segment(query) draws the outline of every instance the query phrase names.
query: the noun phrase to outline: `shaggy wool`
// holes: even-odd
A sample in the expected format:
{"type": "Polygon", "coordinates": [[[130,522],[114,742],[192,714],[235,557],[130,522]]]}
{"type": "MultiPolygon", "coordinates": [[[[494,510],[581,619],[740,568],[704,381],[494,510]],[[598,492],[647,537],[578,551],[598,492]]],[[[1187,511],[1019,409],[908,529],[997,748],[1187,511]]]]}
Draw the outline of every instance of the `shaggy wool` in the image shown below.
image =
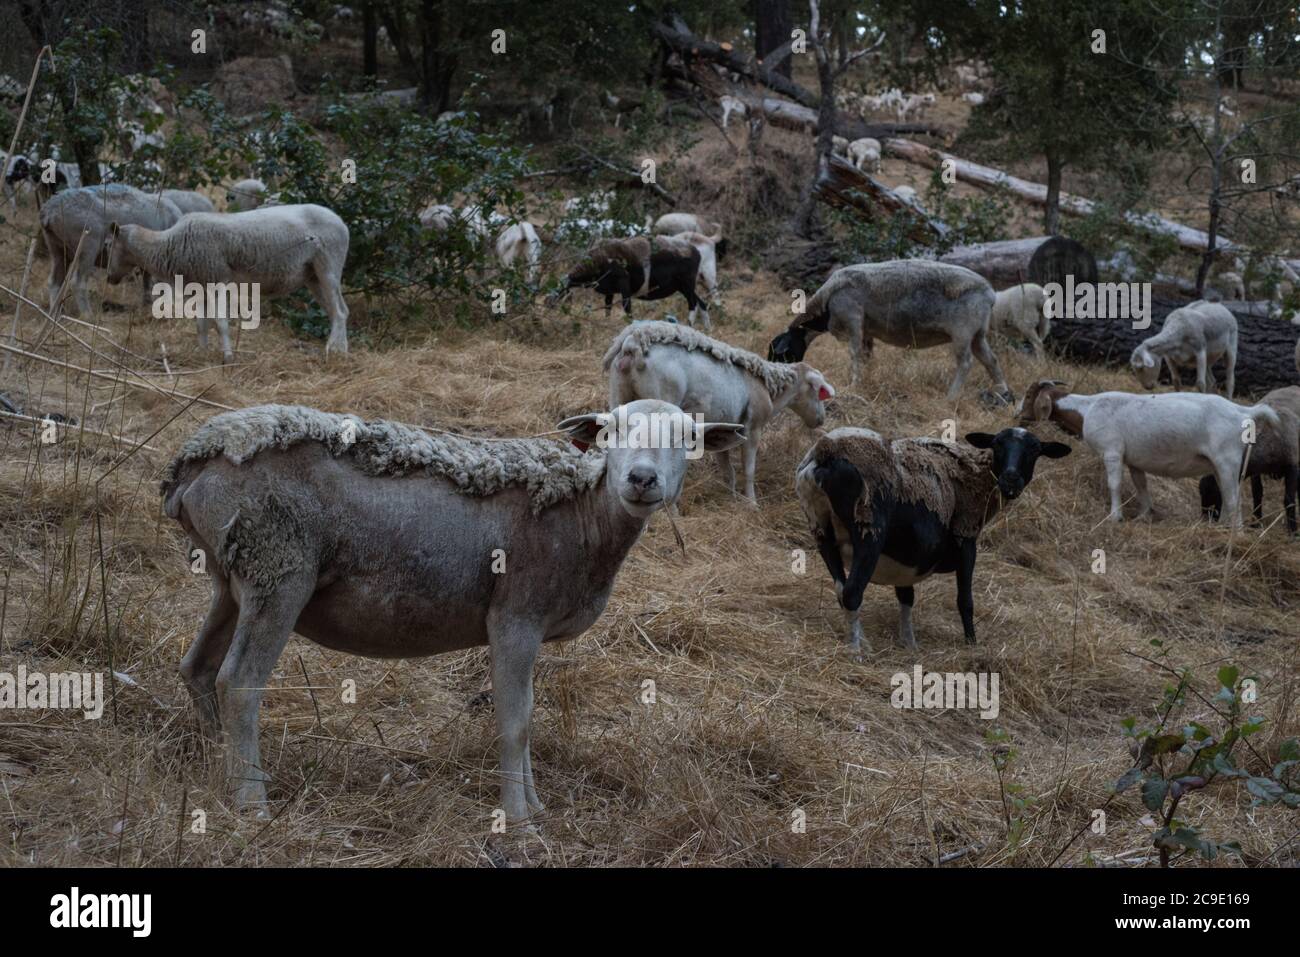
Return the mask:
{"type": "Polygon", "coordinates": [[[603,368],[607,372],[618,355],[631,343],[645,356],[654,345],[672,345],[691,351],[703,352],[722,362],[733,365],[762,382],[769,394],[774,398],[784,393],[798,378],[798,371],[790,365],[767,361],[755,354],[703,334],[688,326],[662,321],[634,322],[616,335],[603,359],[603,368]]]}

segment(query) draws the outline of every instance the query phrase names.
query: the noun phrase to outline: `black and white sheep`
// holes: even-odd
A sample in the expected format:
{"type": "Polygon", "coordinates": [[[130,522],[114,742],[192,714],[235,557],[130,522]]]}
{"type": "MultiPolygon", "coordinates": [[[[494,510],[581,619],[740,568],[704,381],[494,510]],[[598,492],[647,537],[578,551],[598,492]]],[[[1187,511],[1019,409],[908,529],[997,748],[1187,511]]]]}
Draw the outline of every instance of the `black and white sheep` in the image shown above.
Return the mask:
{"type": "Polygon", "coordinates": [[[615,296],[620,297],[624,314],[631,315],[631,299],[659,300],[680,292],[689,305],[688,323],[694,327],[697,310],[701,314],[705,330],[712,328],[707,308],[695,292],[701,261],[700,253],[691,243],[681,238],[661,236],[603,240],[590,248],[583,259],[568,275],[561,297],[574,287],[591,288],[604,295],[606,315],[610,313],[615,296]]]}
{"type": "Polygon", "coordinates": [[[931,438],[910,438],[888,441],[872,430],[841,427],[819,438],[796,469],[796,492],[822,557],[834,581],[839,602],[845,614],[850,650],[859,651],[862,641],[860,609],[867,583],[893,586],[900,607],[899,638],[908,648],[916,648],[911,619],[915,585],[936,573],[957,575],[957,602],[967,642],[975,642],[973,576],[979,533],[1005,501],[1016,500],[1031,480],[1038,457],[1061,458],[1070,453],[1070,447],[1060,442],[1043,442],[1023,428],[1007,428],[997,434],[971,433],[965,437],[971,448],[931,438]]]}

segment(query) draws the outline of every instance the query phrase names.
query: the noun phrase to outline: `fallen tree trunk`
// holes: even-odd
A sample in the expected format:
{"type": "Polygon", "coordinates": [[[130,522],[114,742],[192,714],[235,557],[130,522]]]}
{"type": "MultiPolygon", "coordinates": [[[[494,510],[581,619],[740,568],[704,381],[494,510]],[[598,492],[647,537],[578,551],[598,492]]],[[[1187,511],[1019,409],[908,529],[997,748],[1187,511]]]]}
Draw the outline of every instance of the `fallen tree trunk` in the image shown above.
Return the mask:
{"type": "Polygon", "coordinates": [[[851,209],[868,219],[875,219],[882,208],[891,213],[904,210],[910,213],[915,226],[909,231],[909,237],[919,242],[929,243],[947,237],[951,228],[942,222],[931,218],[917,205],[901,197],[891,189],[837,156],[831,155],[828,163],[814,183],[813,191],[818,200],[834,207],[851,209]]]}
{"type": "MultiPolygon", "coordinates": [[[[1235,372],[1237,398],[1258,397],[1269,390],[1296,384],[1295,351],[1299,329],[1284,320],[1266,317],[1259,303],[1225,302],[1238,321],[1238,353],[1235,372]]],[[[1132,350],[1145,339],[1155,334],[1173,309],[1187,304],[1187,300],[1159,298],[1152,301],[1150,328],[1134,330],[1130,319],[1106,319],[1054,318],[1047,342],[1049,347],[1072,359],[1114,366],[1127,365],[1132,350]]],[[[1223,363],[1215,365],[1215,379],[1222,384],[1224,376],[1223,363]]],[[[1187,373],[1183,373],[1184,387],[1189,383],[1187,373]]],[[[1162,375],[1163,381],[1169,381],[1166,370],[1162,375]]]]}
{"type": "Polygon", "coordinates": [[[1028,238],[957,247],[941,257],[939,261],[968,268],[987,279],[998,290],[1029,280],[1029,263],[1034,253],[1049,237],[1039,236],[1028,238]]]}
{"type": "MultiPolygon", "coordinates": [[[[882,141],[883,152],[931,168],[938,168],[946,161],[951,162],[955,178],[986,188],[1005,188],[1015,195],[1038,205],[1046,205],[1047,189],[1045,185],[1024,180],[993,168],[980,165],[910,140],[894,138],[882,141]]],[[[1156,215],[1127,212],[1124,219],[1132,225],[1148,231],[1173,235],[1183,248],[1201,252],[1207,248],[1208,234],[1156,215]]],[[[1080,215],[1088,215],[1097,208],[1092,200],[1061,192],[1059,200],[1061,211],[1080,215]]],[[[1216,241],[1216,249],[1225,252],[1245,251],[1221,234],[1216,241]]],[[[1292,268],[1300,268],[1300,260],[1290,260],[1292,268]]]]}

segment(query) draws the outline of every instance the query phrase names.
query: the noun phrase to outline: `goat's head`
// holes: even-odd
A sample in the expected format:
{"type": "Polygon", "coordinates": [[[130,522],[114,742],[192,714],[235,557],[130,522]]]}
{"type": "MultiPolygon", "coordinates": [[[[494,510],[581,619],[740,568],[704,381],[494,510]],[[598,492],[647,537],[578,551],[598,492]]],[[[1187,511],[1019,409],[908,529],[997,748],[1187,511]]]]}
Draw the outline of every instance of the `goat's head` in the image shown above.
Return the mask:
{"type": "Polygon", "coordinates": [[[105,247],[107,270],[107,280],[110,285],[116,285],[135,274],[135,265],[127,254],[124,233],[136,228],[130,224],[120,225],[115,221],[110,223],[108,233],[105,239],[105,247]]]}
{"type": "Polygon", "coordinates": [[[743,425],[701,422],[672,404],[658,400],[644,399],[625,404],[607,413],[589,413],[564,420],[557,428],[568,432],[571,441],[583,450],[594,443],[606,453],[606,481],[622,508],[634,518],[645,518],[661,507],[674,502],[679,497],[689,458],[697,458],[704,453],[725,451],[745,440],[743,425]]]}
{"type": "Polygon", "coordinates": [[[1070,393],[1065,383],[1058,380],[1043,379],[1032,384],[1028,387],[1015,412],[1018,424],[1022,426],[1035,421],[1049,421],[1053,416],[1056,401],[1070,393]]]}
{"type": "Polygon", "coordinates": [[[824,376],[818,370],[799,361],[794,367],[798,374],[798,392],[789,405],[809,429],[821,428],[825,420],[825,403],[835,395],[835,390],[824,376]]]}
{"type": "Polygon", "coordinates": [[[1071,447],[1061,442],[1042,442],[1032,433],[1021,427],[1005,428],[995,435],[981,432],[970,433],[965,436],[966,441],[973,447],[992,450],[991,472],[995,477],[999,491],[1008,501],[1017,498],[1032,478],[1035,465],[1039,457],[1061,458],[1071,453],[1071,447]]]}
{"type": "Polygon", "coordinates": [[[1144,343],[1134,349],[1130,359],[1130,367],[1134,374],[1145,389],[1152,390],[1156,386],[1160,371],[1160,359],[1153,354],[1144,343]]]}

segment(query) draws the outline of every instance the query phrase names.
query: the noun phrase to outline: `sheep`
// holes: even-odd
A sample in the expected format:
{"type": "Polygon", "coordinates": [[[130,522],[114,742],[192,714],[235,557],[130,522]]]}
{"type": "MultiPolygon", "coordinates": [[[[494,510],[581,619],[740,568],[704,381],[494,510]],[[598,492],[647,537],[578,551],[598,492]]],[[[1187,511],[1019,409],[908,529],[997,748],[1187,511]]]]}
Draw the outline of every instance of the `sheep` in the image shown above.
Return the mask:
{"type": "Polygon", "coordinates": [[[1178,367],[1195,363],[1197,387],[1200,392],[1209,392],[1215,387],[1211,366],[1220,358],[1224,358],[1226,370],[1225,393],[1230,400],[1234,392],[1238,329],[1236,319],[1228,309],[1220,304],[1198,300],[1188,305],[1171,311],[1164,321],[1160,332],[1146,339],[1133,350],[1130,359],[1131,370],[1145,389],[1150,390],[1157,384],[1162,358],[1169,369],[1174,389],[1182,388],[1178,367]]]}
{"type": "Polygon", "coordinates": [[[573,287],[593,288],[605,296],[605,313],[609,315],[615,294],[620,296],[624,313],[631,316],[630,299],[657,300],[679,293],[685,297],[689,307],[688,322],[694,327],[697,310],[702,314],[705,330],[712,328],[707,308],[699,299],[695,291],[701,260],[700,252],[687,241],[678,237],[659,236],[601,240],[588,250],[583,259],[568,275],[566,285],[552,301],[565,297],[573,287]]]}
{"type": "Polygon", "coordinates": [[[160,194],[175,204],[182,214],[193,212],[216,212],[215,206],[208,197],[196,191],[172,189],[163,189],[160,194]]]}
{"type": "Polygon", "coordinates": [[[1023,428],[1006,428],[995,435],[971,432],[964,437],[973,449],[931,438],[904,438],[889,442],[870,429],[839,428],[821,436],[799,463],[795,477],[796,493],[823,560],[835,583],[837,598],[845,616],[850,651],[859,652],[863,637],[859,612],[867,583],[893,586],[899,605],[899,639],[908,649],[917,649],[911,621],[915,585],[934,574],[956,574],[958,607],[966,640],[975,643],[973,577],[979,533],[1004,501],[1014,501],[1031,481],[1038,457],[1060,458],[1071,453],[1068,444],[1042,441],[1023,428]]]}
{"type": "Polygon", "coordinates": [[[160,484],[164,511],[206,555],[213,594],[210,610],[179,668],[206,736],[226,735],[226,766],[238,806],[267,816],[266,770],[258,747],[260,697],[292,631],[335,650],[374,657],[418,657],[487,645],[491,650],[492,681],[499,730],[502,807],[509,822],[522,822],[543,809],[534,784],[529,745],[534,661],[543,641],[577,638],[599,619],[621,566],[654,512],[678,500],[691,449],[721,452],[745,438],[739,424],[697,422],[667,403],[643,400],[614,410],[573,416],[558,424],[576,446],[596,443],[600,449],[583,455],[549,439],[490,440],[426,434],[407,426],[289,406],[261,406],[217,415],[185,442],[160,484]],[[651,441],[628,441],[639,429],[651,441]]]}
{"type": "Polygon", "coordinates": [[[973,356],[980,361],[1005,397],[1011,393],[988,341],[990,315],[996,296],[986,279],[963,267],[921,260],[899,260],[880,263],[855,265],[838,268],[807,302],[803,314],[770,343],[769,358],[779,361],[801,361],[810,341],[825,331],[848,344],[851,363],[851,384],[860,382],[863,353],[870,356],[874,337],[902,348],[924,348],[949,344],[958,365],[947,394],[948,401],[955,401],[969,372],[973,356]]]}
{"type": "MultiPolygon", "coordinates": [[[[186,283],[256,283],[260,297],[271,298],[290,294],[305,286],[330,317],[331,329],[325,352],[348,353],[347,326],[349,310],[340,289],[349,245],[349,228],[336,214],[322,206],[308,204],[271,207],[233,214],[190,213],[173,226],[161,230],[117,223],[111,225],[115,239],[109,255],[109,283],[120,281],[135,266],[155,275],[182,277],[186,283]]],[[[224,318],[214,317],[221,331],[224,352],[230,353],[224,318]]],[[[206,336],[205,327],[200,323],[201,338],[206,336]]]]}
{"type": "MultiPolygon", "coordinates": [[[[762,434],[771,420],[787,407],[796,413],[809,429],[819,428],[825,420],[824,403],[836,394],[821,372],[804,363],[785,365],[769,362],[756,355],[672,322],[634,322],[615,336],[603,359],[602,368],[608,374],[611,407],[640,399],[660,399],[706,419],[740,422],[746,434],[743,450],[745,496],[751,504],[757,504],[755,486],[756,457],[762,434]]],[[[716,456],[731,489],[735,492],[735,472],[727,451],[716,456]]]]}
{"type": "Polygon", "coordinates": [[[855,140],[848,144],[847,156],[851,163],[859,170],[864,170],[867,164],[871,165],[872,170],[878,172],[881,165],[881,144],[879,140],[869,137],[855,140]]]}
{"type": "Polygon", "coordinates": [[[697,232],[678,233],[678,238],[686,240],[699,252],[701,261],[698,276],[699,281],[704,287],[710,301],[715,304],[720,301],[717,280],[717,261],[720,257],[718,248],[726,245],[720,233],[713,236],[706,236],[697,232]]]}
{"type": "Polygon", "coordinates": [[[1247,297],[1242,274],[1235,271],[1218,272],[1216,281],[1223,293],[1225,300],[1245,301],[1247,297]]]}
{"type": "Polygon", "coordinates": [[[1042,286],[1032,283],[1023,283],[997,292],[991,316],[991,329],[1008,337],[1017,334],[1028,340],[1039,358],[1044,355],[1044,340],[1050,332],[1050,321],[1045,310],[1046,294],[1042,286]]]}
{"type": "Polygon", "coordinates": [[[1238,475],[1243,456],[1243,424],[1246,419],[1280,428],[1280,417],[1269,405],[1241,406],[1217,395],[1190,393],[1163,393],[1146,396],[1123,392],[1107,392],[1090,395],[1071,394],[1065,384],[1054,380],[1041,380],[1029,387],[1017,410],[1020,426],[1037,421],[1052,421],[1069,434],[1081,438],[1102,458],[1106,471],[1111,504],[1108,521],[1122,522],[1121,487],[1124,466],[1128,466],[1139,501],[1138,519],[1147,516],[1153,509],[1145,473],[1174,478],[1199,477],[1212,471],[1223,494],[1231,527],[1240,528],[1238,475]]]}
{"type": "Polygon", "coordinates": [[[263,203],[268,194],[268,188],[262,180],[254,178],[239,180],[227,189],[227,212],[242,212],[257,208],[263,203]]]}
{"type": "Polygon", "coordinates": [[[474,240],[480,242],[486,239],[489,231],[488,222],[479,208],[475,207],[459,209],[446,204],[431,204],[419,213],[419,221],[423,228],[440,232],[447,232],[455,223],[459,223],[474,240]]]}
{"type": "Polygon", "coordinates": [[[721,123],[723,130],[727,127],[730,115],[734,112],[742,118],[747,116],[747,109],[743,101],[731,95],[724,95],[719,98],[719,104],[722,110],[722,119],[721,123]]]}
{"type": "MultiPolygon", "coordinates": [[[[52,264],[48,282],[49,311],[55,313],[59,293],[68,275],[80,316],[87,319],[93,312],[86,287],[92,266],[107,266],[110,258],[105,251],[105,244],[112,232],[112,223],[128,223],[152,229],[167,229],[181,217],[181,211],[170,200],[158,195],[150,195],[123,184],[110,184],[81,188],[71,188],[54,195],[41,207],[39,216],[43,241],[52,264]]],[[[148,303],[154,276],[172,276],[168,271],[144,269],[141,301],[148,303]]]]}
{"type": "Polygon", "coordinates": [[[533,224],[525,221],[507,225],[496,238],[495,249],[497,259],[504,268],[512,268],[517,260],[527,263],[526,278],[529,284],[536,284],[538,277],[541,252],[541,241],[533,224]]]}
{"type": "Polygon", "coordinates": [[[971,91],[962,94],[961,98],[964,102],[973,107],[977,107],[983,105],[985,101],[985,97],[983,93],[975,91],[971,91]]]}
{"type": "Polygon", "coordinates": [[[616,198],[614,189],[608,189],[566,199],[562,208],[565,214],[581,213],[587,216],[593,216],[608,213],[616,198]]]}
{"type": "Polygon", "coordinates": [[[909,185],[904,184],[898,186],[893,189],[895,195],[906,203],[914,206],[918,205],[917,194],[914,188],[909,185]]]}
{"type": "Polygon", "coordinates": [[[924,94],[910,94],[904,99],[896,101],[896,109],[898,120],[901,124],[909,115],[920,119],[931,105],[935,105],[936,97],[932,92],[924,94]]]}
{"type": "Polygon", "coordinates": [[[833,154],[847,158],[850,141],[843,137],[836,134],[832,136],[832,150],[833,154]]]}
{"type": "MultiPolygon", "coordinates": [[[[1300,470],[1300,387],[1291,386],[1272,391],[1263,397],[1262,403],[1276,410],[1282,427],[1261,429],[1245,463],[1243,477],[1250,477],[1252,495],[1254,523],[1259,525],[1263,518],[1263,476],[1284,480],[1284,505],[1288,530],[1293,535],[1297,533],[1296,503],[1297,481],[1300,470]]],[[[1203,512],[1208,520],[1219,521],[1222,509],[1222,497],[1215,477],[1206,475],[1201,479],[1199,487],[1203,512]]]]}

